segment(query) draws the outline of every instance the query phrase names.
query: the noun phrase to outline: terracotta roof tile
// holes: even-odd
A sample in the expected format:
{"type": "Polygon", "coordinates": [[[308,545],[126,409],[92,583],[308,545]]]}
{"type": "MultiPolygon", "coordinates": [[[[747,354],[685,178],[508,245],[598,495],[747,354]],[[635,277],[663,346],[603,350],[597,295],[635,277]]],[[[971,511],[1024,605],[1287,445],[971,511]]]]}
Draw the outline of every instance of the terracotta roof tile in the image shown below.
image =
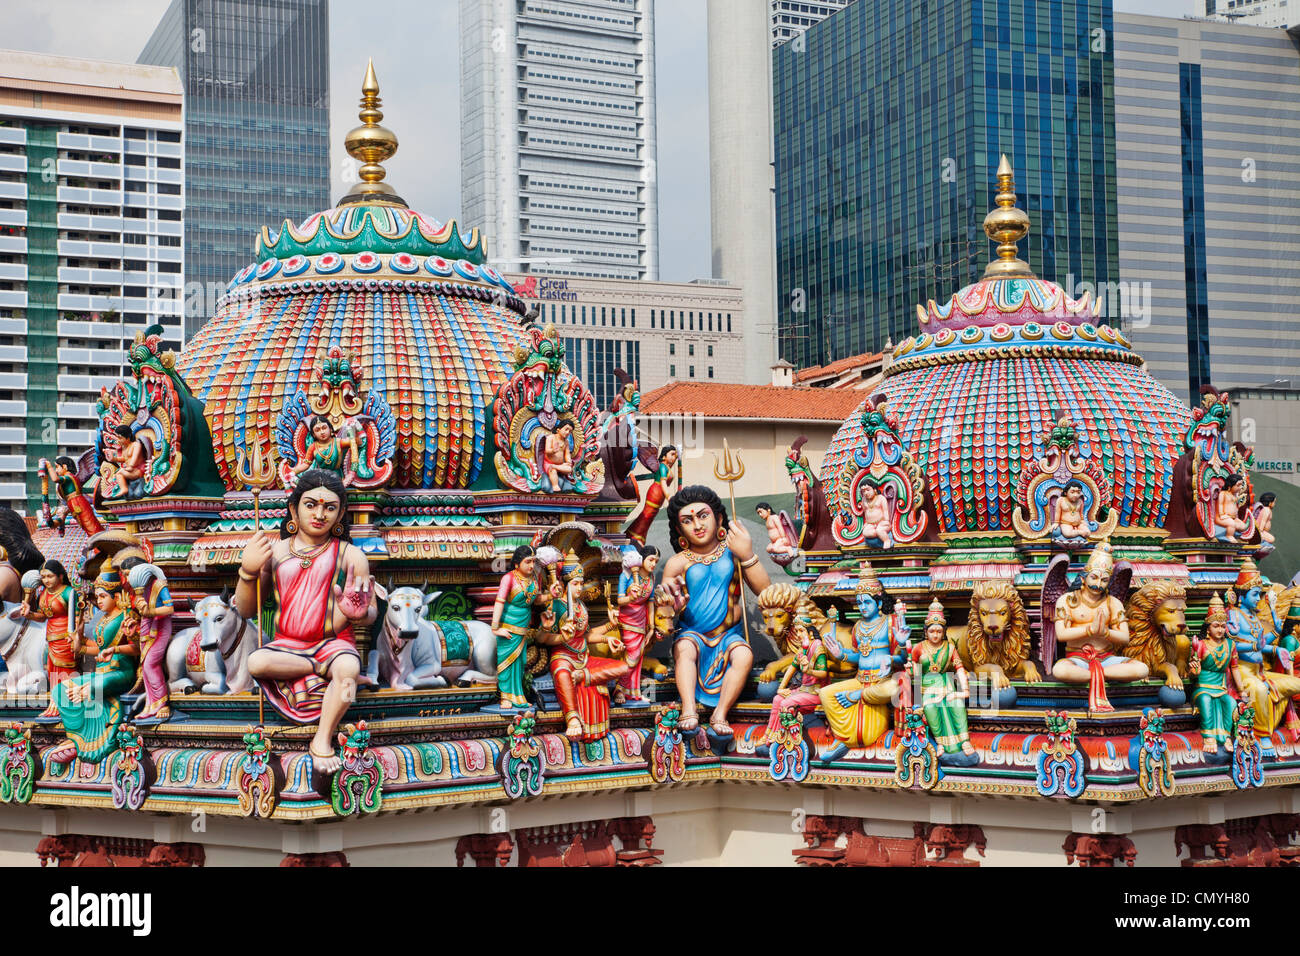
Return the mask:
{"type": "Polygon", "coordinates": [[[700,414],[706,417],[769,420],[839,422],[849,416],[865,398],[864,393],[847,390],[697,382],[672,382],[642,396],[641,413],[649,415],[700,414]]]}
{"type": "Polygon", "coordinates": [[[807,381],[841,373],[860,366],[867,366],[882,359],[882,353],[862,353],[857,355],[845,357],[822,366],[809,367],[801,370],[794,375],[795,382],[807,381]]]}

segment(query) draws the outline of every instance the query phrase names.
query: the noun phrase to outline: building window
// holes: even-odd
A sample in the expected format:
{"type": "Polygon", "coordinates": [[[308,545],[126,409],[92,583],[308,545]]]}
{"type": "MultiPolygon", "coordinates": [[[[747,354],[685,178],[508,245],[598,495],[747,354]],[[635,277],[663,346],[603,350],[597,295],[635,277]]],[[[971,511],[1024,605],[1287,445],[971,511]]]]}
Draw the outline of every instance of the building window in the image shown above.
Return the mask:
{"type": "Polygon", "coordinates": [[[675,364],[670,364],[670,378],[675,378],[676,374],[675,368],[675,364]]]}
{"type": "Polygon", "coordinates": [[[652,309],[650,314],[651,320],[651,329],[655,329],[656,325],[657,313],[655,309],[652,309]]]}
{"type": "Polygon", "coordinates": [[[707,348],[707,353],[708,357],[713,357],[714,354],[713,345],[709,345],[707,348]]]}
{"type": "Polygon", "coordinates": [[[732,317],[729,312],[726,317],[727,327],[727,332],[732,332],[732,317]]]}
{"type": "Polygon", "coordinates": [[[675,343],[669,342],[669,355],[671,356],[675,355],[675,343]]]}
{"type": "Polygon", "coordinates": [[[695,354],[695,346],[692,342],[688,347],[688,355],[693,358],[695,354]]]}
{"type": "Polygon", "coordinates": [[[714,370],[713,366],[708,366],[708,378],[713,380],[714,376],[714,370]]]}
{"type": "Polygon", "coordinates": [[[631,315],[631,327],[634,328],[636,327],[636,311],[633,307],[631,315]]]}
{"type": "Polygon", "coordinates": [[[694,367],[692,364],[689,368],[689,376],[690,378],[694,378],[695,373],[694,372],[694,367]]]}

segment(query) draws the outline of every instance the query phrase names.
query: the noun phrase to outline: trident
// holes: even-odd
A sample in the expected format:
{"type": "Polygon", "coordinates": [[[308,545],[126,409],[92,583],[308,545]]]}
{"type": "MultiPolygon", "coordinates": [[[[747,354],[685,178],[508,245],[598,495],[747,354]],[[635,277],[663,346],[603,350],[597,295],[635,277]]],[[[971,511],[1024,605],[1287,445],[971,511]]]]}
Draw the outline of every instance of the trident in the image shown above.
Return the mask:
{"type": "MultiPolygon", "coordinates": [[[[732,520],[738,520],[734,494],[734,483],[745,475],[745,467],[739,452],[734,455],[730,450],[728,440],[724,438],[723,447],[724,451],[722,461],[718,462],[718,455],[714,453],[714,473],[716,480],[728,482],[732,520]]],[[[733,557],[740,580],[740,597],[746,642],[749,638],[749,632],[747,614],[747,602],[745,596],[745,586],[743,570],[733,552],[733,557]]]]}
{"type": "MultiPolygon", "coordinates": [[[[244,485],[252,490],[254,504],[255,534],[260,533],[260,493],[274,482],[275,472],[271,456],[263,456],[261,442],[255,438],[252,447],[251,462],[242,451],[237,451],[237,476],[244,485]]],[[[261,585],[262,575],[259,570],[255,584],[257,646],[260,650],[263,642],[262,621],[262,598],[261,585]]],[[[264,693],[259,682],[259,724],[264,723],[264,693]]]]}

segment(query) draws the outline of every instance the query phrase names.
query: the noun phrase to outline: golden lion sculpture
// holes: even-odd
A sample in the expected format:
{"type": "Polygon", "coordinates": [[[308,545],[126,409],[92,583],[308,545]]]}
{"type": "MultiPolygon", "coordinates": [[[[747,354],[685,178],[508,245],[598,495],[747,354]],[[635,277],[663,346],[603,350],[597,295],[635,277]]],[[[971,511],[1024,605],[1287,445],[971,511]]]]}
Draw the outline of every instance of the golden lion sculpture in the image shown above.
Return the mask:
{"type": "Polygon", "coordinates": [[[1131,639],[1122,650],[1123,655],[1144,662],[1152,675],[1163,673],[1166,686],[1174,690],[1182,689],[1188,673],[1190,646],[1186,623],[1186,592],[1183,586],[1171,581],[1156,581],[1144,585],[1130,597],[1124,609],[1131,639]]]}
{"type": "Polygon", "coordinates": [[[972,592],[968,623],[964,628],[958,628],[958,651],[965,667],[977,673],[991,676],[994,688],[1007,688],[1013,679],[1034,683],[1042,682],[1041,674],[1028,658],[1030,647],[1030,631],[1028,617],[1021,597],[1010,582],[997,580],[979,582],[972,592]]]}
{"type": "MultiPolygon", "coordinates": [[[[794,661],[793,634],[791,626],[796,616],[805,615],[811,619],[819,634],[825,634],[829,627],[829,619],[802,590],[789,583],[776,583],[768,586],[759,593],[757,600],[762,615],[765,634],[773,640],[781,657],[767,665],[759,676],[759,682],[768,682],[779,679],[785,670],[794,661]]],[[[856,668],[843,662],[830,662],[831,677],[852,676],[856,668]]]]}

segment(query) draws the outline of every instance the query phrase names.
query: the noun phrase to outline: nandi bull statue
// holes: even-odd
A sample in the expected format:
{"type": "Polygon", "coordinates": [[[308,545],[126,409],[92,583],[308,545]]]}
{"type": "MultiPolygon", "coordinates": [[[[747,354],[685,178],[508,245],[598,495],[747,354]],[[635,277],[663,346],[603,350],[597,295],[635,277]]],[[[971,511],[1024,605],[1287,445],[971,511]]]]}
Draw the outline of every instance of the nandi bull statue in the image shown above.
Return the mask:
{"type": "Polygon", "coordinates": [[[379,628],[366,673],[373,683],[399,690],[441,688],[453,681],[462,686],[473,684],[496,685],[497,638],[488,624],[480,621],[430,621],[423,617],[425,608],[438,599],[438,591],[426,595],[415,587],[401,587],[390,590],[376,584],[376,596],[387,603],[387,609],[379,628]]]}
{"type": "Polygon", "coordinates": [[[193,607],[197,625],[174,635],[166,650],[166,666],[169,689],[176,693],[226,694],[247,692],[253,689],[254,683],[248,669],[248,656],[257,649],[256,628],[231,606],[227,591],[219,596],[205,596],[193,607]]]}

